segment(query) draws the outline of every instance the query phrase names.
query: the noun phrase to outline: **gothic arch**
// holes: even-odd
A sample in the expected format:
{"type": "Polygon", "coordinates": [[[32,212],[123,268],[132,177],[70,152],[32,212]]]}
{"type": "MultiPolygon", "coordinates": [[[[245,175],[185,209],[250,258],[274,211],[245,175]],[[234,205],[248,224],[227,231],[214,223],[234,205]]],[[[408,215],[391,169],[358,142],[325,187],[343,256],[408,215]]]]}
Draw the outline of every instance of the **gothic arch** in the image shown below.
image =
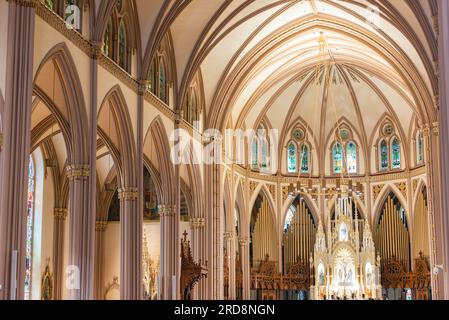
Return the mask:
{"type": "MultiPolygon", "coordinates": [[[[379,221],[379,219],[382,213],[382,209],[386,200],[389,194],[393,194],[397,198],[401,205],[404,209],[409,226],[412,221],[410,212],[409,212],[406,199],[402,195],[399,190],[394,185],[388,185],[383,188],[381,192],[378,196],[376,201],[373,207],[374,216],[373,217],[373,226],[375,227],[379,221]]],[[[409,232],[410,234],[410,229],[409,232]]]]}
{"type": "Polygon", "coordinates": [[[174,191],[175,187],[174,184],[174,170],[171,158],[171,150],[170,145],[164,125],[160,116],[157,116],[150,125],[144,141],[144,146],[152,140],[155,149],[155,153],[158,160],[159,167],[158,170],[161,174],[161,190],[165,191],[161,195],[161,204],[167,204],[174,203],[175,198],[174,191]]]}
{"type": "Polygon", "coordinates": [[[270,210],[270,213],[276,234],[275,235],[276,239],[278,239],[279,231],[276,227],[278,224],[278,218],[276,215],[276,208],[275,203],[267,187],[264,183],[259,183],[258,187],[255,190],[251,198],[249,210],[250,210],[249,215],[249,221],[251,221],[251,214],[257,199],[259,195],[263,196],[267,199],[270,210]]]}
{"type": "MultiPolygon", "coordinates": [[[[34,92],[39,91],[44,94],[46,92],[40,88],[38,84],[42,69],[49,63],[54,63],[54,67],[56,68],[63,92],[65,100],[65,111],[67,125],[63,124],[61,119],[58,119],[62,128],[69,126],[70,138],[71,152],[69,153],[70,159],[70,164],[87,164],[89,156],[88,135],[88,131],[84,128],[88,122],[85,103],[81,85],[75,63],[66,44],[64,43],[59,43],[50,50],[41,62],[37,70],[34,80],[34,92]]],[[[47,93],[47,98],[50,100],[47,93]]]]}
{"type": "MultiPolygon", "coordinates": [[[[99,131],[105,132],[105,129],[101,128],[102,124],[100,120],[103,111],[108,112],[108,116],[110,117],[109,112],[111,112],[117,135],[118,141],[112,141],[116,147],[121,160],[118,164],[118,170],[120,174],[121,185],[124,187],[131,187],[135,186],[137,180],[135,164],[136,150],[134,135],[130,117],[123,93],[119,85],[116,85],[107,93],[101,105],[98,115],[99,120],[98,125],[99,131]],[[107,111],[103,109],[108,108],[107,111]]],[[[104,141],[105,136],[101,135],[104,141]]],[[[107,139],[104,143],[108,144],[107,139]]],[[[110,144],[107,149],[110,149],[110,144]]]]}

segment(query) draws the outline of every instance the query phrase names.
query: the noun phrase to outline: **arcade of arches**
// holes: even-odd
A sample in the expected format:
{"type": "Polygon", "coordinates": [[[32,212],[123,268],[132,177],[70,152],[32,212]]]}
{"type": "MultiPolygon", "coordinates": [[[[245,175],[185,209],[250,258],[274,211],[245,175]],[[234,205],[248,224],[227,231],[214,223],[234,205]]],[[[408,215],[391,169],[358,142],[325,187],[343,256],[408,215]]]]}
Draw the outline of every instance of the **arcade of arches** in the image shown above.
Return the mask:
{"type": "Polygon", "coordinates": [[[444,0],[213,0],[0,0],[0,267],[0,299],[122,299],[126,300],[173,299],[449,299],[449,173],[445,165],[449,160],[449,97],[449,2],[444,0]]]}

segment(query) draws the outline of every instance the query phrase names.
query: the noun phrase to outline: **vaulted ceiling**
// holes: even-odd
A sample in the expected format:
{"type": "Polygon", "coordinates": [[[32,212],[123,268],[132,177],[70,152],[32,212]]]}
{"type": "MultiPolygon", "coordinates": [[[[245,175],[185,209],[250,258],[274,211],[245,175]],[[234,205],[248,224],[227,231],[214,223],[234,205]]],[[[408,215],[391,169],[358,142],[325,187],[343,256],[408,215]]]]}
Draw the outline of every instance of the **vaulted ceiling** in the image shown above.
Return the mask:
{"type": "Polygon", "coordinates": [[[316,137],[325,137],[339,119],[346,119],[367,143],[378,121],[386,115],[393,119],[402,132],[408,135],[411,120],[416,116],[421,122],[430,122],[434,117],[432,110],[437,90],[436,62],[437,58],[437,27],[435,23],[437,8],[435,0],[234,0],[196,0],[192,1],[158,0],[133,0],[137,14],[141,44],[142,74],[145,73],[163,35],[170,33],[175,58],[177,93],[180,101],[196,73],[200,71],[203,80],[207,126],[255,127],[263,118],[268,119],[273,127],[284,130],[295,121],[302,120],[310,125],[316,137]],[[320,51],[320,34],[325,38],[325,48],[320,51]],[[314,81],[318,75],[322,81],[314,81]]]}

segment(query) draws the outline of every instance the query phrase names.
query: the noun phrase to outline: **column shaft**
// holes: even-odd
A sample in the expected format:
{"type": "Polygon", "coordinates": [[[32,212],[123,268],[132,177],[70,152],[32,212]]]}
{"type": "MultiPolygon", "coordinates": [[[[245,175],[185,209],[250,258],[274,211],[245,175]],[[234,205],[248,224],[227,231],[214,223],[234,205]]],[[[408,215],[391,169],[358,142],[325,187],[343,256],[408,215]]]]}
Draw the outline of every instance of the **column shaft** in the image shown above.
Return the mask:
{"type": "Polygon", "coordinates": [[[24,299],[24,286],[26,266],[26,251],[27,192],[28,166],[30,151],[30,138],[33,80],[34,31],[35,23],[35,1],[9,1],[8,8],[8,46],[7,50],[5,103],[3,125],[3,171],[1,175],[1,190],[7,192],[2,192],[0,206],[1,237],[0,242],[0,282],[3,287],[0,294],[3,298],[14,299],[24,299]],[[17,253],[17,261],[12,261],[13,253],[17,253]],[[16,282],[16,288],[11,286],[16,282]],[[13,265],[16,269],[12,270],[13,265]]]}

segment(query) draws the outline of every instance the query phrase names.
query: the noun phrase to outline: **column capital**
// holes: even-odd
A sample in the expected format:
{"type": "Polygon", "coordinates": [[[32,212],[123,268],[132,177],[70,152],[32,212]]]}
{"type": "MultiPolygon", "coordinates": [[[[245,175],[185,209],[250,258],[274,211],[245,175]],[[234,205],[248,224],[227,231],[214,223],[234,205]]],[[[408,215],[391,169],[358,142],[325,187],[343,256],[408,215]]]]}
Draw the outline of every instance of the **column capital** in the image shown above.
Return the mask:
{"type": "Polygon", "coordinates": [[[89,171],[90,167],[89,165],[69,165],[66,169],[67,174],[67,178],[70,180],[81,180],[85,179],[90,176],[89,175],[89,171]]]}
{"type": "Polygon", "coordinates": [[[13,2],[17,4],[18,5],[26,7],[36,7],[40,4],[40,0],[8,0],[9,2],[13,2]]]}
{"type": "Polygon", "coordinates": [[[229,232],[224,232],[223,236],[225,241],[232,240],[234,236],[234,235],[232,231],[227,231],[229,232]]]}
{"type": "Polygon", "coordinates": [[[100,232],[104,232],[106,230],[107,224],[109,222],[105,221],[96,221],[95,228],[96,231],[100,232]]]}
{"type": "Polygon", "coordinates": [[[69,211],[65,208],[54,208],[54,218],[57,220],[65,220],[67,216],[68,212],[69,211]]]}
{"type": "Polygon", "coordinates": [[[161,217],[166,217],[175,216],[176,214],[176,205],[159,205],[158,210],[161,217]]]}
{"type": "Polygon", "coordinates": [[[138,188],[132,187],[125,187],[123,188],[119,188],[118,191],[118,196],[120,200],[137,200],[138,198],[139,193],[138,192],[138,188]]]}
{"type": "Polygon", "coordinates": [[[146,92],[148,88],[148,85],[149,81],[147,80],[139,80],[138,83],[138,94],[140,95],[144,95],[146,92]]]}
{"type": "Polygon", "coordinates": [[[92,59],[97,60],[102,54],[102,49],[104,45],[103,41],[93,41],[92,43],[91,50],[90,54],[92,59]]]}
{"type": "Polygon", "coordinates": [[[249,243],[249,239],[244,237],[239,239],[239,244],[242,246],[247,246],[249,243]]]}
{"type": "Polygon", "coordinates": [[[191,218],[190,221],[190,225],[192,229],[197,229],[204,228],[205,226],[205,218],[191,218]]]}

